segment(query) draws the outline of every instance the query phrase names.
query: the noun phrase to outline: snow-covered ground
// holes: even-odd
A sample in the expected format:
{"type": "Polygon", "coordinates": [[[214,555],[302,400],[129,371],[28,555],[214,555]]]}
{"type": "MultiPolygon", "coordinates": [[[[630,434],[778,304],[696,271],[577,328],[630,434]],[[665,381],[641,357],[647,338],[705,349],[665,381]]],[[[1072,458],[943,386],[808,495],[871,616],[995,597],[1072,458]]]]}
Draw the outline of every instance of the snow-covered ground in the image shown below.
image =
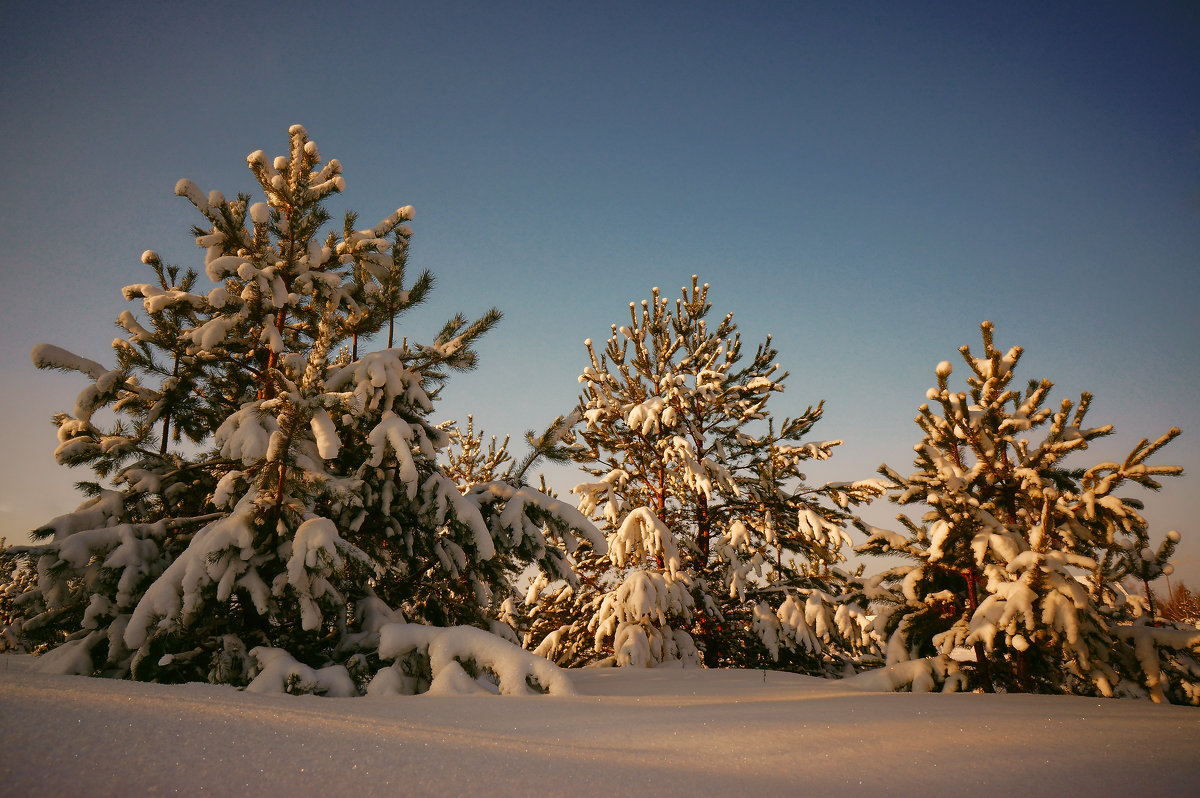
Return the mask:
{"type": "Polygon", "coordinates": [[[27,656],[0,656],[0,794],[29,796],[178,794],[414,796],[693,795],[1008,795],[1179,796],[1192,794],[1200,780],[1200,710],[1137,701],[1035,696],[873,694],[851,691],[844,684],[777,672],[620,669],[570,671],[579,696],[569,697],[434,696],[342,699],[256,694],[201,684],[173,686],[39,674],[27,656]]]}

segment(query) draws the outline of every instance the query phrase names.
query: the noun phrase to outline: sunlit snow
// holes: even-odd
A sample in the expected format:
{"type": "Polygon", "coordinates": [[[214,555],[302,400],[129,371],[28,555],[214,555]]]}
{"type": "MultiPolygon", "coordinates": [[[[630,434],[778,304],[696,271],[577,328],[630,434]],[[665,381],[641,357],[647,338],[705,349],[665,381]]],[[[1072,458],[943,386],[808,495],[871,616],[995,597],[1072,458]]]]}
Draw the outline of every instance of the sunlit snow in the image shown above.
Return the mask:
{"type": "Polygon", "coordinates": [[[6,794],[27,796],[160,794],[488,796],[905,795],[1102,795],[1186,795],[1200,779],[1200,718],[1195,709],[1133,701],[1032,695],[856,693],[844,683],[779,672],[624,668],[569,670],[577,695],[326,698],[259,694],[203,684],[162,685],[37,673],[27,655],[0,656],[0,781],[6,794]]]}

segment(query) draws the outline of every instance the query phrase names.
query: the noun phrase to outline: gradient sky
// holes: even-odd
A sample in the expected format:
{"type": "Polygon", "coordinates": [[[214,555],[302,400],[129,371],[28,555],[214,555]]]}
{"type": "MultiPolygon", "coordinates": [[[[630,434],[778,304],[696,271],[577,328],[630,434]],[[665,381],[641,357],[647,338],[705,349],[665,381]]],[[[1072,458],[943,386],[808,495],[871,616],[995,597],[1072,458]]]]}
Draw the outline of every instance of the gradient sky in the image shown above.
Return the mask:
{"type": "MultiPolygon", "coordinates": [[[[655,284],[671,297],[696,273],[710,284],[715,313],[733,312],[749,346],[772,332],[791,378],[772,406],[781,416],[827,400],[815,438],[846,440],[838,457],[809,471],[810,481],[868,477],[882,461],[907,474],[919,432],[912,420],[940,359],[958,363],[957,346],[977,343],[979,321],[995,321],[998,345],[1026,348],[1019,377],[1054,380],[1057,399],[1095,392],[1091,422],[1116,424],[1118,433],[1074,462],[1122,457],[1138,440],[1180,425],[1185,434],[1159,458],[1189,470],[1147,501],[1156,533],[1180,529],[1179,577],[1200,587],[1200,400],[1200,5],[1194,2],[1094,3],[408,3],[105,2],[5,3],[0,38],[0,155],[10,178],[0,200],[1,354],[0,532],[11,540],[78,503],[70,483],[89,476],[54,466],[52,412],[70,408],[82,377],[34,370],[28,352],[43,340],[109,363],[122,285],[147,279],[139,254],[149,247],[179,266],[203,264],[187,230],[201,218],[172,188],[181,176],[231,196],[255,185],[243,159],[254,149],[283,154],[290,123],[304,123],[324,156],[342,160],[348,190],[330,210],[354,209],[371,225],[402,204],[416,206],[412,262],[439,277],[434,298],[405,322],[409,337],[428,341],[447,316],[500,306],[507,318],[481,347],[482,368],[452,380],[438,411],[514,437],[573,408],[588,336],[600,341],[655,284]]],[[[894,513],[884,505],[868,517],[880,524],[894,513]]],[[[574,483],[572,474],[554,475],[560,491],[574,483]]]]}

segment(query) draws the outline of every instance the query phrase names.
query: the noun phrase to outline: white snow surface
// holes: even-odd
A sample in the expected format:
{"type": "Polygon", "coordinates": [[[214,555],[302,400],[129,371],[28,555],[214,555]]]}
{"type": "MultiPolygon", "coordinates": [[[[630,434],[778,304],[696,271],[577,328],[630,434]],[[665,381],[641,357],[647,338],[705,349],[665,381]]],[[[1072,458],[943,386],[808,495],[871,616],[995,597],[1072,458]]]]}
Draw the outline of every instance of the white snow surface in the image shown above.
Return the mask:
{"type": "Polygon", "coordinates": [[[853,690],[843,683],[777,672],[658,668],[569,670],[575,696],[443,696],[334,698],[259,694],[206,684],[162,685],[38,673],[28,655],[0,655],[0,781],[6,794],[22,796],[172,794],[331,796],[510,796],[883,795],[970,796],[1159,795],[1189,795],[1200,777],[1200,710],[1141,701],[1021,695],[870,693],[853,690]]]}

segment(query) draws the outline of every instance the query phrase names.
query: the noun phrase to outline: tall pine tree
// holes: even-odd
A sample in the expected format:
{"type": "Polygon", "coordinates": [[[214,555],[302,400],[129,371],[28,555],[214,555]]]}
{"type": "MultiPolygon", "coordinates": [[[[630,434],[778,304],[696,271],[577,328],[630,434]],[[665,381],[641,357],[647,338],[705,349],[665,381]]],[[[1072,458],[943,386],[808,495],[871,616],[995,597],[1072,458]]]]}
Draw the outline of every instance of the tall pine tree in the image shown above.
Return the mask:
{"type": "Polygon", "coordinates": [[[33,349],[37,366],[77,371],[91,378],[71,412],[57,415],[59,463],[92,468],[98,478],[81,486],[90,497],[81,507],[35,530],[39,544],[3,550],[5,640],[47,654],[46,663],[57,670],[166,681],[201,680],[304,689],[352,694],[379,676],[385,692],[428,685],[434,673],[415,673],[412,651],[431,644],[427,634],[401,630],[400,622],[491,627],[516,575],[533,563],[555,578],[568,578],[565,554],[551,550],[540,530],[549,523],[562,540],[581,535],[602,548],[603,538],[573,507],[503,482],[479,484],[465,494],[436,460],[450,437],[429,419],[438,390],[449,372],[475,366],[474,343],[501,318],[494,308],[475,320],[453,317],[428,346],[396,342],[396,319],[423,299],[433,284],[427,272],[404,286],[412,207],[399,208],[374,227],[357,230],[351,213],[339,232],[326,230],[325,198],[345,187],[337,159],[321,163],[316,146],[299,125],[290,128],[288,154],[271,159],[258,150],[247,159],[266,201],[204,193],[186,179],[175,187],[204,217],[192,234],[206,252],[204,271],[215,286],[200,293],[197,274],[166,265],[153,251],[142,256],[156,280],[126,287],[126,299],[141,300],[148,324],[126,310],[117,321],[125,334],[113,343],[117,366],[111,369],[47,344],[33,349]],[[369,336],[386,331],[388,348],[361,354],[369,336]]]}

